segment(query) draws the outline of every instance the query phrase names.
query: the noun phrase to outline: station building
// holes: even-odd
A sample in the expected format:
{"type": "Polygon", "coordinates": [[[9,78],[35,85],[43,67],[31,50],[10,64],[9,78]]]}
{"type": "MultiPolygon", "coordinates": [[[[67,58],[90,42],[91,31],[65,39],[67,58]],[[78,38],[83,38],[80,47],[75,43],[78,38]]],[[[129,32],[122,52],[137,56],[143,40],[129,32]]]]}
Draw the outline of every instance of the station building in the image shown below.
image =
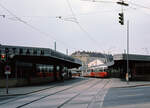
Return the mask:
{"type": "Polygon", "coordinates": [[[16,46],[0,45],[0,87],[4,87],[6,83],[6,71],[10,71],[12,73],[9,75],[9,86],[21,86],[31,84],[36,84],[54,81],[65,79],[71,77],[71,72],[70,74],[69,69],[73,68],[77,68],[81,66],[82,65],[81,61],[72,57],[59,52],[48,48],[27,47],[20,46],[16,46]],[[8,69],[6,68],[9,67],[8,69]],[[64,75],[66,76],[61,76],[64,75]]]}
{"type": "MultiPolygon", "coordinates": [[[[130,80],[150,80],[150,56],[146,55],[128,54],[130,55],[128,55],[129,65],[129,76],[130,80]]],[[[109,68],[111,69],[111,73],[112,77],[115,76],[122,78],[125,78],[126,77],[127,69],[127,54],[116,54],[118,55],[114,55],[114,65],[113,65],[110,67],[109,68]]]]}

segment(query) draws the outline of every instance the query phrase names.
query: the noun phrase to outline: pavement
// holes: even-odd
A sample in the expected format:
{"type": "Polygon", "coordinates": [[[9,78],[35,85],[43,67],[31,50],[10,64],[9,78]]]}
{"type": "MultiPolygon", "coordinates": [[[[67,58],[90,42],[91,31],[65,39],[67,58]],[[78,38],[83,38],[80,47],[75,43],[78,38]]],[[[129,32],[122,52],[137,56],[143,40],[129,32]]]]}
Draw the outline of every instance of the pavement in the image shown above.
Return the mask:
{"type": "Polygon", "coordinates": [[[118,88],[131,87],[144,86],[150,86],[150,81],[130,81],[128,82],[119,78],[112,78],[111,81],[112,79],[112,83],[111,87],[114,88],[118,88]]]}
{"type": "MultiPolygon", "coordinates": [[[[25,95],[28,94],[40,91],[51,88],[57,85],[59,83],[50,83],[45,85],[31,86],[19,87],[9,88],[9,91],[7,95],[6,92],[6,88],[0,88],[0,97],[9,96],[25,95]]],[[[130,87],[145,86],[150,86],[150,81],[130,81],[128,84],[127,82],[122,80],[118,78],[111,78],[112,84],[111,83],[111,88],[115,88],[130,87]]]]}
{"type": "Polygon", "coordinates": [[[18,87],[8,88],[8,94],[6,94],[6,88],[0,88],[0,97],[3,96],[8,96],[23,95],[28,94],[40,91],[54,87],[54,83],[49,83],[51,84],[41,85],[32,86],[18,87]]]}
{"type": "Polygon", "coordinates": [[[103,107],[101,108],[150,108],[150,95],[149,90],[150,92],[150,86],[135,86],[137,87],[133,87],[117,88],[118,87],[114,88],[110,88],[107,93],[103,102],[103,107]]]}

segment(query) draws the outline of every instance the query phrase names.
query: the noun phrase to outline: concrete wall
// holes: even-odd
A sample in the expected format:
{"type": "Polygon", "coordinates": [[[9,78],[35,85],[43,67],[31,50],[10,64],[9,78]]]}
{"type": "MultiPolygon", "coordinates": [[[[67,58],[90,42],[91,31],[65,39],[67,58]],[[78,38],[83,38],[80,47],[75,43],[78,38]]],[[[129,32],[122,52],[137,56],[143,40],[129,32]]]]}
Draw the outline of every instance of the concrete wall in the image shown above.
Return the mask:
{"type": "MultiPolygon", "coordinates": [[[[15,79],[9,79],[8,81],[8,85],[9,87],[13,87],[16,86],[17,82],[17,80],[15,79]]],[[[0,87],[6,87],[6,80],[4,79],[0,79],[0,87]]]]}
{"type": "MultiPolygon", "coordinates": [[[[38,77],[40,78],[33,78],[29,80],[30,79],[26,80],[28,79],[14,79],[16,78],[12,79],[9,79],[8,81],[8,85],[9,87],[13,87],[24,86],[29,85],[42,84],[54,81],[54,78],[52,77],[43,77],[45,78],[41,77],[42,78],[38,77]]],[[[6,80],[4,79],[0,79],[0,87],[6,87],[6,80]]],[[[66,75],[65,77],[64,75],[64,79],[66,80],[70,78],[66,75]]],[[[61,80],[59,77],[57,80],[61,80]]]]}

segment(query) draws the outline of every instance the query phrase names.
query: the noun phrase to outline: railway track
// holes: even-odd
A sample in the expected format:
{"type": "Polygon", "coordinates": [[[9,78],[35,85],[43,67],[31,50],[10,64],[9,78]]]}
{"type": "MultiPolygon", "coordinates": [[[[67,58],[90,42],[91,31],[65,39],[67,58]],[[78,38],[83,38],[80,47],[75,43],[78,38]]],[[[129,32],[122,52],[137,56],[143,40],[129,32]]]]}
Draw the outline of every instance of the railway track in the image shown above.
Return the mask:
{"type": "Polygon", "coordinates": [[[7,104],[17,101],[21,99],[22,99],[34,96],[35,95],[38,93],[39,94],[41,94],[48,91],[52,89],[56,89],[57,88],[58,90],[58,87],[61,88],[61,89],[54,92],[40,97],[36,99],[34,99],[31,101],[25,103],[16,107],[16,108],[20,108],[24,106],[28,105],[32,103],[40,100],[45,98],[56,94],[62,92],[66,90],[68,90],[75,87],[83,85],[94,80],[95,79],[88,79],[90,80],[86,80],[76,83],[72,84],[72,86],[67,86],[65,88],[62,86],[66,86],[65,85],[62,83],[58,85],[55,85],[48,89],[43,90],[35,93],[27,94],[29,95],[19,96],[18,97],[8,100],[10,101],[5,102],[0,104],[0,107],[1,108],[1,106],[7,106],[7,104]]]}
{"type": "MultiPolygon", "coordinates": [[[[76,100],[81,97],[85,97],[84,96],[86,93],[87,95],[94,91],[95,92],[91,95],[92,97],[92,98],[90,97],[88,102],[86,104],[88,105],[84,108],[92,108],[93,105],[95,105],[95,103],[97,100],[97,96],[99,96],[102,90],[105,89],[106,86],[109,85],[110,80],[108,79],[100,79],[88,78],[90,79],[86,80],[76,83],[72,83],[74,84],[70,85],[66,83],[64,84],[65,83],[60,84],[55,87],[45,90],[30,94],[29,94],[25,96],[21,96],[17,98],[11,100],[5,103],[1,104],[0,103],[0,108],[8,108],[7,106],[11,105],[12,104],[11,108],[23,108],[30,107],[34,108],[38,107],[35,105],[38,105],[44,108],[42,105],[43,105],[45,101],[48,102],[49,105],[53,104],[51,100],[55,100],[55,98],[58,98],[58,100],[56,100],[57,106],[56,104],[54,108],[64,108],[71,103],[72,103],[76,100]],[[59,97],[60,95],[60,99],[59,97]]],[[[54,102],[55,104],[55,101],[54,102]]]]}
{"type": "Polygon", "coordinates": [[[107,91],[111,85],[111,80],[108,80],[97,93],[98,94],[95,94],[91,100],[92,101],[88,104],[87,108],[96,108],[98,105],[98,108],[102,108],[102,103],[103,105],[104,98],[107,92],[107,91]]]}
{"type": "Polygon", "coordinates": [[[92,107],[97,108],[102,108],[100,106],[102,105],[97,106],[99,107],[94,107],[95,105],[94,104],[96,100],[97,96],[99,96],[100,92],[109,84],[110,80],[104,81],[103,79],[102,81],[98,81],[94,84],[86,88],[83,89],[85,90],[83,90],[74,96],[67,100],[56,108],[60,108],[64,106],[64,108],[65,108],[65,105],[72,101],[74,99],[78,97],[79,95],[81,98],[83,93],[84,95],[84,92],[90,90],[88,91],[92,91],[97,88],[97,89],[101,89],[96,91],[99,91],[95,94],[93,94],[93,98],[88,102],[86,107],[84,108],[94,108],[92,107]],[[103,84],[101,88],[100,85],[103,83],[104,83],[104,86],[103,84]]]}
{"type": "Polygon", "coordinates": [[[58,108],[60,108],[71,101],[75,98],[80,95],[84,92],[85,92],[85,90],[91,89],[93,87],[97,85],[97,83],[101,82],[101,80],[96,81],[94,84],[93,84],[85,88],[78,93],[74,96],[67,100],[57,107],[58,108]]]}

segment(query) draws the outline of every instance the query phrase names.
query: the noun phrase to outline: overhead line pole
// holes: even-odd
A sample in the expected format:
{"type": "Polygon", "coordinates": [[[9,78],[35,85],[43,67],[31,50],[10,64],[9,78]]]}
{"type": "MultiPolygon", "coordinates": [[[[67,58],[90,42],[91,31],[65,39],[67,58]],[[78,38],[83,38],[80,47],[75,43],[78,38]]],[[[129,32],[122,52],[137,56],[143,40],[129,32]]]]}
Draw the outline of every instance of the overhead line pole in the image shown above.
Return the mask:
{"type": "Polygon", "coordinates": [[[56,52],[56,40],[54,43],[54,49],[56,52]]]}
{"type": "Polygon", "coordinates": [[[126,77],[127,83],[128,85],[129,83],[129,20],[127,20],[127,77],[126,75],[127,79],[126,77]]]}

